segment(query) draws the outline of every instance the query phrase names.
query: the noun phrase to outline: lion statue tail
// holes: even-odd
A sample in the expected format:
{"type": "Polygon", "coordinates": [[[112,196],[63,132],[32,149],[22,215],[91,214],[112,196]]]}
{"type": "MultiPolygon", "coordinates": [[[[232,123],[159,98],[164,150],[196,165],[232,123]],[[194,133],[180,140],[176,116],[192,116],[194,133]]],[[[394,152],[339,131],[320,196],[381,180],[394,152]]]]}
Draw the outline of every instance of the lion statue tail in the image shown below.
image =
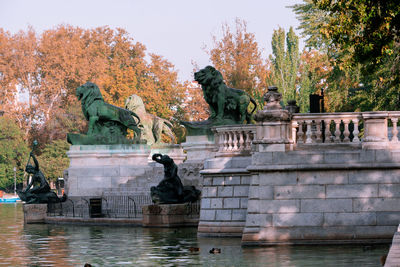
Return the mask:
{"type": "Polygon", "coordinates": [[[252,102],[254,106],[254,107],[252,111],[249,113],[248,113],[246,117],[247,123],[250,123],[251,119],[252,121],[253,114],[257,108],[257,103],[254,98],[253,98],[250,96],[249,96],[251,104],[252,102]]]}

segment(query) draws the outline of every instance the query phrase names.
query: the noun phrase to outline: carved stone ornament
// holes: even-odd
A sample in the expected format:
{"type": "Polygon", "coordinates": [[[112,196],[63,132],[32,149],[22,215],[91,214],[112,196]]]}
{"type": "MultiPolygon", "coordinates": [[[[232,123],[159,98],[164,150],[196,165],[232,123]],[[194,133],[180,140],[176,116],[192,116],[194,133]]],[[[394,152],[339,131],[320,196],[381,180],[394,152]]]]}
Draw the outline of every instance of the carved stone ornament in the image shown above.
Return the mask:
{"type": "Polygon", "coordinates": [[[283,110],[280,104],[280,102],[282,98],[282,94],[278,92],[278,88],[275,86],[271,86],[269,87],[268,88],[268,92],[264,94],[264,100],[266,101],[266,105],[265,105],[263,110],[257,112],[255,116],[255,120],[258,122],[279,121],[286,121],[290,120],[290,115],[288,111],[287,110],[283,110]]]}

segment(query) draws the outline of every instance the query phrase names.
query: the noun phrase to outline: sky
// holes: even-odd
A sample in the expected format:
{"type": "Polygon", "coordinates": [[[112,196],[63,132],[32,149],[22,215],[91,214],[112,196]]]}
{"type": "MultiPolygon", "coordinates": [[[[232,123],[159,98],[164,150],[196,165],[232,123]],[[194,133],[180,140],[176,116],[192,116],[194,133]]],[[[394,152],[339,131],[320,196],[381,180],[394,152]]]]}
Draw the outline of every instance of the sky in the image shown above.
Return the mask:
{"type": "MultiPolygon", "coordinates": [[[[193,80],[193,61],[201,68],[211,64],[209,57],[203,47],[213,48],[212,36],[222,37],[222,24],[227,23],[233,27],[235,19],[239,18],[247,22],[247,31],[254,33],[259,46],[263,51],[264,58],[271,53],[271,41],[273,30],[282,27],[288,32],[290,26],[294,27],[298,36],[300,32],[296,30],[300,23],[291,9],[286,7],[303,1],[297,0],[204,0],[198,1],[188,0],[58,0],[0,0],[0,27],[7,31],[14,33],[32,26],[38,34],[47,29],[54,29],[57,25],[64,24],[86,28],[93,28],[106,25],[112,28],[124,28],[134,40],[145,45],[148,53],[154,53],[162,56],[175,65],[180,81],[193,80]]],[[[302,40],[299,47],[303,47],[302,40]]]]}

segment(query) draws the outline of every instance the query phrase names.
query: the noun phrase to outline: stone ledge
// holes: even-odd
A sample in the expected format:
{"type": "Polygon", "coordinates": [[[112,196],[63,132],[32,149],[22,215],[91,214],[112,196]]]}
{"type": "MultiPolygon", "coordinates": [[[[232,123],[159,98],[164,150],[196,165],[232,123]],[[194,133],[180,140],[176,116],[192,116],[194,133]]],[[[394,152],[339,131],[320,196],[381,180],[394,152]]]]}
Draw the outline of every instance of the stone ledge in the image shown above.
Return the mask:
{"type": "Polygon", "coordinates": [[[143,219],[142,221],[143,227],[174,227],[197,226],[199,220],[199,213],[190,210],[190,203],[184,203],[182,204],[173,204],[147,205],[142,207],[143,215],[143,219]]]}

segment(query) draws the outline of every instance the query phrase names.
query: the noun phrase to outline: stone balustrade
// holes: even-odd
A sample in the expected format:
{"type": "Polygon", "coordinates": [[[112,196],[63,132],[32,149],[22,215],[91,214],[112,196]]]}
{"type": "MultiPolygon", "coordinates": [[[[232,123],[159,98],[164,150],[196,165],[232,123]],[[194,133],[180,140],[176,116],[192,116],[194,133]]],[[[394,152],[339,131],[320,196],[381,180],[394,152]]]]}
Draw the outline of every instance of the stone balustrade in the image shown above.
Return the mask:
{"type": "Polygon", "coordinates": [[[379,112],[365,112],[361,113],[355,112],[311,114],[297,114],[292,117],[292,139],[295,145],[304,148],[308,145],[319,144],[322,146],[337,146],[341,144],[353,146],[362,146],[362,148],[399,148],[398,130],[397,126],[400,115],[400,111],[383,111],[379,112]]]}
{"type": "Polygon", "coordinates": [[[213,129],[215,134],[215,141],[217,149],[217,156],[228,156],[237,155],[250,154],[252,142],[255,140],[256,130],[256,125],[229,125],[231,126],[216,127],[213,129]]]}

